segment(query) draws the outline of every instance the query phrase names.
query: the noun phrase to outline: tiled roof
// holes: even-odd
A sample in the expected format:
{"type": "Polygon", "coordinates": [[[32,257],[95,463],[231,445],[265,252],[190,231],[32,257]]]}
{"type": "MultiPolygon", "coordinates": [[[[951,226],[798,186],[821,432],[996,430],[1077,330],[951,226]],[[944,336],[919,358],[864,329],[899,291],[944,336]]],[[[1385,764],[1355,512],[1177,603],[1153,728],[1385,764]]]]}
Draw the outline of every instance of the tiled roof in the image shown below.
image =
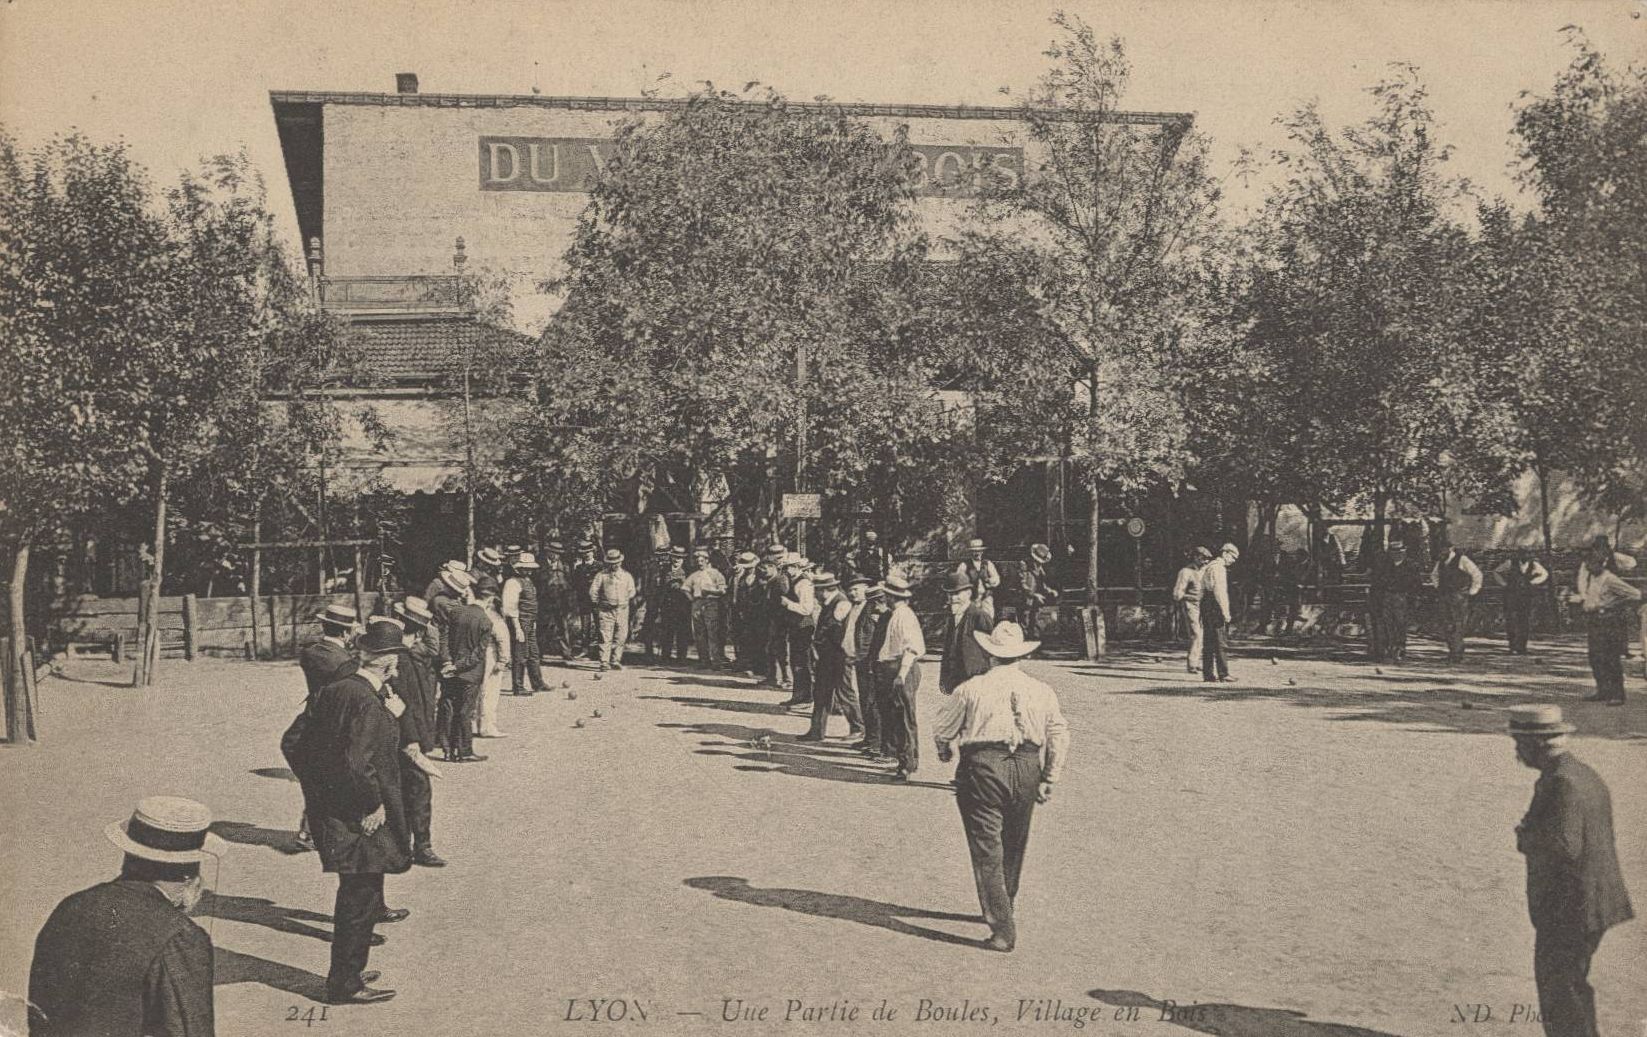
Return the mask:
{"type": "Polygon", "coordinates": [[[351,330],[369,371],[378,378],[399,382],[427,382],[461,371],[465,356],[485,357],[490,364],[495,357],[512,355],[523,358],[532,340],[523,335],[472,319],[422,319],[354,321],[351,330]]]}

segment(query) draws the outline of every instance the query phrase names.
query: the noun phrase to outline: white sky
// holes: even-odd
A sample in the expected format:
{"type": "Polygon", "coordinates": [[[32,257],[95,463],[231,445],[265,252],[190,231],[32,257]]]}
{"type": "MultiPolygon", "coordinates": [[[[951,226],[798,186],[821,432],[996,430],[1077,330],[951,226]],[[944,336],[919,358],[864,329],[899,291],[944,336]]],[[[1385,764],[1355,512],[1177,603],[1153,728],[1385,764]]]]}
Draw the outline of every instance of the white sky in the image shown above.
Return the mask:
{"type": "MultiPolygon", "coordinates": [[[[799,99],[821,94],[845,101],[1000,104],[1003,84],[1022,90],[1046,67],[1041,52],[1054,33],[1046,18],[1057,5],[1009,0],[749,2],[508,2],[388,0],[0,0],[0,119],[28,145],[74,126],[101,140],[123,136],[160,181],[204,155],[245,146],[269,183],[272,200],[291,240],[297,236],[267,93],[272,89],[392,91],[395,71],[416,71],[424,92],[529,93],[535,80],[545,94],[634,95],[668,71],[675,91],[705,78],[734,89],[757,79],[799,99]]],[[[1454,169],[1491,192],[1510,192],[1508,129],[1519,92],[1547,90],[1568,57],[1558,30],[1576,22],[1616,65],[1647,60],[1647,0],[1405,0],[1401,2],[1071,1],[1061,6],[1086,18],[1102,34],[1124,36],[1135,71],[1128,108],[1193,111],[1226,162],[1241,144],[1262,149],[1279,142],[1272,118],[1313,97],[1335,123],[1366,116],[1365,88],[1394,60],[1417,64],[1430,88],[1443,139],[1457,146],[1454,169]]]]}

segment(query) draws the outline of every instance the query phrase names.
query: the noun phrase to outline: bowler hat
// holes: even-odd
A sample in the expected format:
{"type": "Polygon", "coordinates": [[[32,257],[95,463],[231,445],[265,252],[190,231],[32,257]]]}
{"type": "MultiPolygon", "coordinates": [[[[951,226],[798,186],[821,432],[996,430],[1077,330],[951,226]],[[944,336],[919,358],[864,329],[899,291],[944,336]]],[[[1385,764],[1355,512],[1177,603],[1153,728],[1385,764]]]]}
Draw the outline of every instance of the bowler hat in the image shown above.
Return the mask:
{"type": "Polygon", "coordinates": [[[1038,562],[1045,564],[1051,561],[1052,557],[1052,553],[1049,547],[1044,544],[1037,543],[1031,545],[1029,553],[1032,558],[1038,562]]]}
{"type": "Polygon", "coordinates": [[[353,607],[339,604],[330,604],[315,614],[315,618],[325,625],[335,627],[352,628],[358,623],[358,614],[353,607]]]}
{"type": "Polygon", "coordinates": [[[1529,705],[1509,707],[1509,733],[1513,736],[1548,737],[1571,733],[1577,730],[1575,726],[1564,721],[1561,707],[1554,705],[1529,705]]]}
{"type": "Polygon", "coordinates": [[[369,655],[379,655],[399,649],[403,646],[404,629],[399,622],[385,617],[376,617],[367,624],[366,632],[356,641],[356,648],[369,655]]]}
{"type": "Polygon", "coordinates": [[[198,801],[172,796],[151,796],[140,799],[127,822],[112,822],[104,828],[108,840],[128,855],[157,863],[180,865],[196,865],[206,858],[220,856],[228,844],[210,831],[211,817],[209,809],[198,801]]]}
{"type": "Polygon", "coordinates": [[[901,576],[891,575],[886,578],[882,585],[884,592],[887,596],[903,599],[909,599],[913,593],[907,580],[901,576]]]}
{"type": "Polygon", "coordinates": [[[991,632],[973,631],[973,637],[986,652],[995,657],[1006,659],[1018,658],[1029,654],[1037,649],[1041,642],[1024,640],[1022,628],[1016,622],[1004,621],[997,624],[991,632]]]}
{"type": "Polygon", "coordinates": [[[954,594],[971,590],[972,584],[964,570],[960,568],[956,568],[949,571],[946,575],[944,589],[947,594],[954,594]]]}
{"type": "Polygon", "coordinates": [[[491,576],[483,576],[475,583],[474,592],[477,599],[497,595],[500,590],[499,582],[491,576]]]}

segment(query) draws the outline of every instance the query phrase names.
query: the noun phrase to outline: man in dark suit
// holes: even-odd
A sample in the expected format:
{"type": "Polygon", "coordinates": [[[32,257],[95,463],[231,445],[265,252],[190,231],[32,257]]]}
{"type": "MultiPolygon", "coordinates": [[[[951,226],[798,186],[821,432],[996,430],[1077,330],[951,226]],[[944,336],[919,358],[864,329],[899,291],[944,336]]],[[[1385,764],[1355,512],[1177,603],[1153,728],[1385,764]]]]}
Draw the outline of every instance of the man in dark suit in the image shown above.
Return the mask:
{"type": "Polygon", "coordinates": [[[404,633],[398,621],[382,619],[372,621],[357,645],[362,660],[356,672],[320,691],[300,754],[303,777],[317,793],[310,803],[315,840],[325,872],[339,874],[327,995],[332,1004],[365,1004],[392,999],[394,991],[369,987],[376,974],[364,972],[377,923],[405,919],[409,911],[387,909],[383,895],[385,874],[400,874],[410,869],[409,837],[401,790],[399,714],[407,707],[387,684],[396,677],[404,633]]]}
{"type": "Polygon", "coordinates": [[[1633,910],[1618,867],[1609,790],[1595,771],[1571,755],[1565,742],[1575,727],[1563,721],[1559,706],[1511,707],[1510,730],[1520,762],[1540,771],[1530,808],[1516,829],[1518,850],[1526,856],[1528,908],[1535,933],[1534,971],[1544,1029],[1548,1037],[1597,1037],[1594,991],[1586,981],[1591,961],[1607,928],[1633,918],[1633,910]]]}
{"type": "Polygon", "coordinates": [[[955,568],[946,575],[945,586],[949,604],[940,670],[940,691],[947,695],[967,679],[990,670],[990,658],[972,635],[976,632],[989,633],[994,625],[990,616],[976,601],[973,581],[961,568],[955,568]]]}
{"type": "Polygon", "coordinates": [[[445,722],[444,738],[446,759],[450,762],[481,762],[487,758],[474,753],[472,725],[486,668],[486,646],[493,633],[491,621],[485,610],[473,602],[468,579],[449,572],[448,579],[456,577],[453,596],[431,604],[436,623],[442,629],[440,667],[443,706],[439,715],[445,722]]]}
{"type": "Polygon", "coordinates": [[[81,1037],[85,1035],[144,1035],[148,1037],[210,1037],[214,1033],[213,948],[208,934],[188,917],[205,893],[199,863],[221,853],[223,842],[209,832],[211,817],[205,805],[182,798],[159,796],[140,800],[129,822],[111,824],[104,833],[125,854],[120,876],[69,896],[55,908],[36,940],[29,981],[30,1031],[36,1037],[81,1037]]]}
{"type": "MultiPolygon", "coordinates": [[[[322,637],[304,646],[299,656],[299,664],[305,678],[307,694],[304,710],[308,713],[319,690],[353,672],[357,660],[348,645],[349,638],[358,630],[358,614],[353,607],[333,604],[315,615],[321,626],[322,637]]],[[[305,810],[295,840],[296,847],[304,852],[315,849],[309,832],[308,817],[305,810]]]]}
{"type": "Polygon", "coordinates": [[[395,613],[406,629],[392,687],[406,707],[399,719],[401,735],[401,788],[407,819],[413,863],[427,867],[443,867],[447,863],[432,850],[432,779],[441,775],[427,755],[437,744],[436,728],[438,687],[435,671],[439,664],[437,639],[432,628],[433,616],[423,599],[411,596],[394,606],[395,613]]]}

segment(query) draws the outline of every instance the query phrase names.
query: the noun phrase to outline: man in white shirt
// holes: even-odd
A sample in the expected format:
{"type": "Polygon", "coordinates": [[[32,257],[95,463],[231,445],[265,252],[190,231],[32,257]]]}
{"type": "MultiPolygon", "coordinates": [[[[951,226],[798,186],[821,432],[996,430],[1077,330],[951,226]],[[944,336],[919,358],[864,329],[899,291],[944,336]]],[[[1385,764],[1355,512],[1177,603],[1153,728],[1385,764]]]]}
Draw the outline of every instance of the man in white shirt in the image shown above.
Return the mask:
{"type": "Polygon", "coordinates": [[[815,630],[817,611],[813,582],[807,574],[807,561],[796,552],[788,552],[783,560],[784,590],[778,600],[788,635],[788,655],[793,678],[792,697],[784,704],[792,709],[810,705],[813,698],[813,638],[815,630]]]}
{"type": "Polygon", "coordinates": [[[1013,909],[1035,805],[1049,801],[1068,752],[1068,728],[1053,688],[1023,672],[1017,663],[1040,646],[1038,641],[1025,641],[1017,623],[1003,622],[987,634],[976,631],[971,634],[992,658],[992,669],[961,684],[942,706],[935,738],[940,761],[949,761],[956,746],[962,756],[955,775],[956,795],[966,833],[982,914],[993,932],[986,946],[1006,953],[1014,949],[1016,937],[1013,909]]]}
{"type": "Polygon", "coordinates": [[[883,747],[897,761],[896,780],[905,781],[918,769],[919,751],[915,696],[920,684],[919,660],[927,651],[918,619],[910,605],[912,593],[909,583],[902,576],[892,575],[884,583],[884,594],[893,604],[884,641],[877,657],[876,678],[883,690],[881,701],[885,707],[881,719],[883,747]]]}
{"type": "Polygon", "coordinates": [[[1212,552],[1204,546],[1197,546],[1177,574],[1172,594],[1174,600],[1179,606],[1189,637],[1189,646],[1186,659],[1187,671],[1192,674],[1201,669],[1202,660],[1203,636],[1200,612],[1200,601],[1202,593],[1202,568],[1212,560],[1212,552]]]}
{"type": "Polygon", "coordinates": [[[605,568],[594,577],[589,590],[589,599],[596,612],[600,634],[599,657],[599,669],[604,671],[608,669],[621,670],[623,655],[628,641],[630,606],[636,594],[636,585],[632,576],[622,565],[624,554],[615,548],[608,548],[604,556],[605,568]]]}
{"type": "Polygon", "coordinates": [[[1448,641],[1449,660],[1455,663],[1463,660],[1465,648],[1464,644],[1472,602],[1481,589],[1484,581],[1483,573],[1461,548],[1452,547],[1432,570],[1432,580],[1438,588],[1438,597],[1448,641]]]}
{"type": "Polygon", "coordinates": [[[1201,660],[1203,680],[1207,682],[1233,682],[1234,678],[1230,676],[1226,656],[1227,628],[1232,619],[1231,605],[1228,582],[1228,568],[1238,560],[1240,551],[1233,543],[1224,543],[1218,556],[1206,564],[1201,571],[1201,593],[1199,609],[1203,633],[1201,660]]]}
{"type": "Polygon", "coordinates": [[[694,550],[694,567],[682,583],[682,591],[689,600],[691,626],[701,667],[712,668],[724,664],[724,621],[723,604],[728,589],[724,575],[711,563],[709,550],[704,546],[694,550]]]}
{"type": "Polygon", "coordinates": [[[1637,620],[1642,594],[1619,575],[1618,569],[1633,567],[1634,559],[1613,553],[1608,537],[1597,536],[1578,570],[1575,592],[1568,596],[1569,603],[1581,607],[1586,620],[1589,660],[1598,690],[1586,700],[1622,706],[1626,701],[1622,657],[1626,654],[1631,630],[1637,620]]]}
{"type": "Polygon", "coordinates": [[[1526,549],[1519,549],[1494,570],[1494,576],[1503,588],[1503,601],[1508,648],[1512,654],[1527,654],[1533,604],[1538,592],[1534,589],[1547,585],[1549,573],[1526,549]]]}
{"type": "Polygon", "coordinates": [[[993,619],[994,613],[993,591],[1000,586],[1001,576],[995,564],[985,558],[986,546],[982,539],[974,538],[969,541],[967,548],[969,557],[957,566],[957,571],[964,573],[968,582],[973,588],[973,601],[993,619]]]}

